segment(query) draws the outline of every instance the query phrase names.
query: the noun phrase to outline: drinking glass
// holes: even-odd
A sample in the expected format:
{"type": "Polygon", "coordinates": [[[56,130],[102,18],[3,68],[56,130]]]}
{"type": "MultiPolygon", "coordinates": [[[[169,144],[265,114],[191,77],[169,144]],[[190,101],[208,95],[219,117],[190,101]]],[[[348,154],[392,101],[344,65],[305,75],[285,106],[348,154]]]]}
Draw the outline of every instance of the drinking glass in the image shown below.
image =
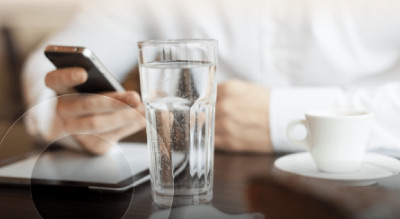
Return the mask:
{"type": "Polygon", "coordinates": [[[213,195],[214,126],[215,120],[216,85],[217,41],[213,40],[188,39],[189,40],[152,40],[138,42],[139,52],[139,59],[140,81],[142,97],[146,109],[147,129],[147,142],[150,154],[150,169],[153,202],[159,206],[170,206],[205,203],[209,202],[213,195]]]}

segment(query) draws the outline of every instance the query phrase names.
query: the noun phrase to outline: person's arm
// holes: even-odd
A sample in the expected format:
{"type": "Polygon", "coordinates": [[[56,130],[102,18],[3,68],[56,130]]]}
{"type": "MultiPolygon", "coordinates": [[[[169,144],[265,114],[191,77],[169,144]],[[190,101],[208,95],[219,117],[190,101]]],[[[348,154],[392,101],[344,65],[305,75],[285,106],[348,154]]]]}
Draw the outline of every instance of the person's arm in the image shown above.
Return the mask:
{"type": "Polygon", "coordinates": [[[262,86],[240,80],[232,80],[219,84],[217,90],[216,114],[215,125],[215,149],[233,152],[269,153],[273,151],[270,138],[269,113],[269,106],[270,90],[262,86]]]}
{"type": "MultiPolygon", "coordinates": [[[[98,12],[93,10],[88,12],[84,11],[76,16],[67,27],[44,42],[30,55],[23,69],[23,92],[26,106],[29,111],[25,118],[26,124],[30,133],[49,143],[60,137],[65,132],[64,127],[57,122],[57,114],[56,109],[57,101],[46,101],[58,94],[55,89],[48,88],[45,83],[45,78],[48,73],[56,68],[44,57],[44,48],[49,44],[83,46],[90,48],[95,53],[108,69],[116,75],[121,81],[124,76],[136,63],[137,54],[136,41],[141,37],[130,31],[128,27],[121,24],[119,25],[112,22],[119,22],[110,18],[98,16],[98,12]]],[[[72,145],[77,146],[72,140],[72,145]]]]}
{"type": "Polygon", "coordinates": [[[270,105],[270,120],[271,140],[274,150],[280,152],[291,152],[305,149],[291,143],[286,136],[286,131],[287,125],[291,120],[303,118],[306,111],[316,109],[361,109],[373,112],[374,118],[368,148],[387,147],[395,147],[400,148],[400,81],[393,81],[377,86],[368,86],[356,88],[344,89],[337,87],[303,87],[296,88],[292,87],[275,89],[271,90],[270,105]]]}
{"type": "Polygon", "coordinates": [[[258,85],[238,80],[232,80],[219,85],[216,108],[215,141],[216,149],[240,152],[289,152],[305,150],[305,148],[295,145],[288,140],[286,133],[287,126],[291,120],[304,118],[304,113],[310,110],[321,109],[361,109],[368,110],[374,113],[374,117],[369,144],[369,148],[384,147],[395,147],[400,148],[400,82],[396,81],[377,86],[370,86],[348,89],[344,89],[337,87],[292,87],[268,89],[258,85]]]}

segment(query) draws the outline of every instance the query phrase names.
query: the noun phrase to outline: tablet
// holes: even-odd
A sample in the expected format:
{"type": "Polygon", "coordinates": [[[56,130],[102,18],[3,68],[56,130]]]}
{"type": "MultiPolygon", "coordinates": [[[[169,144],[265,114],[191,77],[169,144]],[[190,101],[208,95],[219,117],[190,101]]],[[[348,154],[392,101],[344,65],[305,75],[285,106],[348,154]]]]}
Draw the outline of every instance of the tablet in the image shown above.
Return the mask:
{"type": "Polygon", "coordinates": [[[99,190],[115,191],[116,192],[123,191],[147,181],[149,178],[149,158],[146,144],[142,143],[120,143],[114,147],[106,154],[102,156],[93,156],[83,153],[60,148],[46,151],[42,154],[37,153],[32,153],[26,158],[1,167],[0,168],[0,183],[30,185],[31,183],[43,185],[73,186],[82,187],[86,187],[90,189],[99,190]]]}
{"type": "MultiPolygon", "coordinates": [[[[85,153],[71,150],[60,147],[50,147],[43,152],[43,147],[36,145],[33,140],[27,133],[23,124],[19,121],[11,126],[0,140],[0,184],[23,185],[38,185],[84,187],[95,190],[114,192],[123,192],[135,186],[142,184],[150,179],[149,172],[150,159],[146,143],[121,142],[116,145],[107,153],[101,156],[95,156],[85,153]]],[[[174,152],[173,169],[174,176],[178,174],[184,169],[187,162],[183,153],[174,152]]],[[[7,127],[7,124],[0,124],[1,125],[7,127]]]]}
{"type": "MultiPolygon", "coordinates": [[[[32,154],[26,158],[16,162],[0,167],[0,183],[30,185],[31,183],[35,185],[69,186],[78,187],[86,187],[92,190],[96,190],[114,192],[122,192],[141,184],[149,180],[149,157],[147,147],[145,143],[119,143],[106,154],[102,156],[92,156],[87,154],[60,148],[47,151],[41,154],[37,153],[32,154]]],[[[175,174],[179,174],[183,166],[184,155],[179,154],[174,154],[174,166],[181,168],[176,168],[175,174]]]]}

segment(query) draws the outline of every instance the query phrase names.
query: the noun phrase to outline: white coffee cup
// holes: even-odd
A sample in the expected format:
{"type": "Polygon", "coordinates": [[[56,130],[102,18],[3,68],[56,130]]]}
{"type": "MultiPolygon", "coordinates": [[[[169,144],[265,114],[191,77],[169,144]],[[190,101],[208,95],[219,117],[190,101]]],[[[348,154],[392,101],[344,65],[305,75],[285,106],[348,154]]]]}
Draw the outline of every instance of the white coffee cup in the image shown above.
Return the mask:
{"type": "Polygon", "coordinates": [[[321,110],[317,111],[312,111],[305,114],[306,120],[297,120],[290,122],[287,128],[287,135],[290,141],[296,144],[307,148],[311,155],[319,171],[335,173],[354,172],[360,169],[365,151],[369,135],[371,123],[373,117],[372,113],[365,111],[347,110],[349,111],[330,111],[321,110]],[[303,139],[296,139],[293,135],[294,127],[298,125],[304,125],[307,130],[307,136],[303,139]]]}

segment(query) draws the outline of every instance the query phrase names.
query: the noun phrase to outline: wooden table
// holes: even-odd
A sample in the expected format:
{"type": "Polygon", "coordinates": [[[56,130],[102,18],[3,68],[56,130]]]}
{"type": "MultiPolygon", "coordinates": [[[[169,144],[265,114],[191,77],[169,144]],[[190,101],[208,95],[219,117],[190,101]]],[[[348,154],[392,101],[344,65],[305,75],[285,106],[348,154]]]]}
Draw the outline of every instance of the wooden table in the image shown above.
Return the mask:
{"type": "MultiPolygon", "coordinates": [[[[345,187],[288,174],[284,174],[273,167],[273,161],[281,155],[260,155],[216,153],[215,158],[214,189],[214,197],[211,203],[213,207],[227,214],[239,214],[255,212],[260,212],[268,218],[310,218],[314,217],[335,218],[397,218],[400,214],[400,177],[396,176],[382,180],[379,184],[366,187],[345,187]]],[[[130,191],[119,194],[110,194],[89,192],[85,190],[57,189],[49,187],[35,188],[31,194],[31,188],[0,186],[0,218],[40,218],[37,209],[47,218],[120,218],[123,214],[124,218],[147,218],[153,213],[159,211],[151,202],[151,188],[148,182],[130,191]],[[134,195],[131,201],[132,191],[134,195]]]]}

